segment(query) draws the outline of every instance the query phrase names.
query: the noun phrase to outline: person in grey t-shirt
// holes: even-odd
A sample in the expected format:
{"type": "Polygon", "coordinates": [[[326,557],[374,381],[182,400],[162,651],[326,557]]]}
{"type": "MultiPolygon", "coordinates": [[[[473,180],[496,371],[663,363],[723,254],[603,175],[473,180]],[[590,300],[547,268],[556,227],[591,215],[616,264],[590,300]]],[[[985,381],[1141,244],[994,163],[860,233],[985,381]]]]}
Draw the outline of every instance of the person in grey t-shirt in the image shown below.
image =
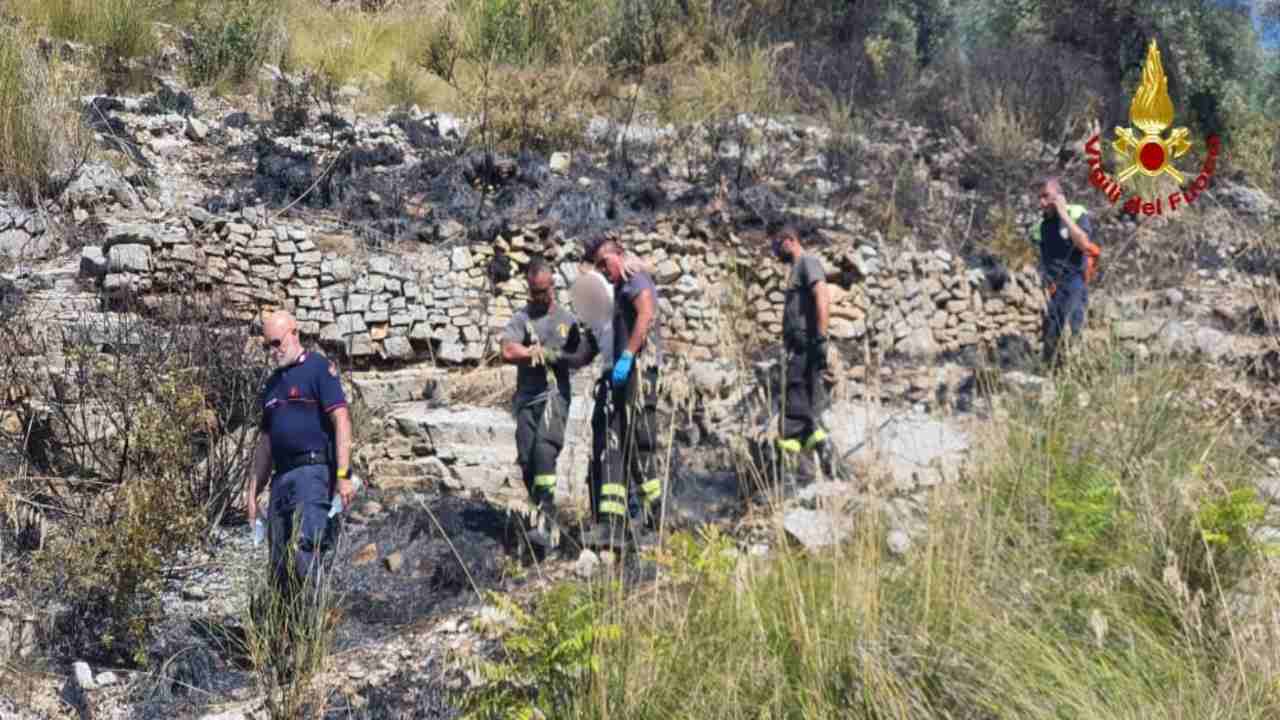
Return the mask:
{"type": "MultiPolygon", "coordinates": [[[[823,264],[816,255],[805,252],[800,243],[798,230],[787,225],[774,237],[770,246],[775,257],[791,267],[786,287],[783,320],[783,345],[786,352],[784,406],[779,447],[785,458],[804,460],[803,452],[816,451],[828,478],[834,474],[833,454],[827,431],[821,426],[820,417],[826,402],[823,374],[828,366],[828,348],[829,296],[823,264]]],[[[800,479],[811,480],[808,468],[801,468],[800,479]]]]}
{"type": "Polygon", "coordinates": [[[660,397],[666,392],[662,378],[664,358],[660,313],[660,292],[651,274],[637,261],[628,266],[626,253],[618,242],[599,233],[584,240],[583,255],[614,285],[613,347],[605,349],[611,359],[610,371],[597,383],[592,417],[593,445],[587,476],[591,479],[593,526],[582,538],[586,546],[626,546],[628,538],[640,547],[651,543],[662,519],[662,505],[670,455],[666,433],[671,424],[660,397]]]}
{"type": "Polygon", "coordinates": [[[531,541],[546,546],[556,546],[559,535],[554,506],[558,456],[564,444],[564,434],[571,400],[570,371],[590,364],[599,351],[594,335],[568,311],[556,303],[553,274],[544,261],[534,259],[527,271],[529,303],[515,314],[501,334],[501,354],[503,361],[517,366],[517,386],[511,403],[516,423],[517,460],[536,515],[531,541]]]}

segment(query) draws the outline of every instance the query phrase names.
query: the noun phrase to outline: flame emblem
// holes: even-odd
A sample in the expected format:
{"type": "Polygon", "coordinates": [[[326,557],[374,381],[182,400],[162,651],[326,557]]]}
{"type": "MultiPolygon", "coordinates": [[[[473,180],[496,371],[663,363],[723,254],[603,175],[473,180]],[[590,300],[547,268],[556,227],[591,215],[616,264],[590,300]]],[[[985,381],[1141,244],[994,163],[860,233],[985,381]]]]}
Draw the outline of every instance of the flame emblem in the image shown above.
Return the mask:
{"type": "Polygon", "coordinates": [[[1117,180],[1122,182],[1139,172],[1151,178],[1167,172],[1181,185],[1184,181],[1183,176],[1170,164],[1170,160],[1180,157],[1190,149],[1187,127],[1174,128],[1166,140],[1162,134],[1173,122],[1173,105],[1167,90],[1168,80],[1163,71],[1156,40],[1150,42],[1144,64],[1141,82],[1131,101],[1130,120],[1144,134],[1137,138],[1130,128],[1116,127],[1113,148],[1120,154],[1129,158],[1130,164],[1117,174],[1117,180]]]}

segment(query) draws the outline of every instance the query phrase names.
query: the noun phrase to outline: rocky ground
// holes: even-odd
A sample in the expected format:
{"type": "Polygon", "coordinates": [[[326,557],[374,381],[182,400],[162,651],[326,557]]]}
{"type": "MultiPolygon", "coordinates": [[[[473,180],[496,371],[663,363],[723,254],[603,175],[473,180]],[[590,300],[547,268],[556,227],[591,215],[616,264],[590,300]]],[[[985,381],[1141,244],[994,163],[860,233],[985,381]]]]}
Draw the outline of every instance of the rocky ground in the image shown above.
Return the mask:
{"type": "MultiPolygon", "coordinates": [[[[727,143],[677,146],[674,128],[592,121],[584,151],[489,158],[466,145],[467,124],[453,117],[413,109],[360,118],[341,108],[306,108],[280,101],[262,111],[234,99],[213,99],[163,80],[137,96],[83,98],[87,116],[116,161],[93,162],[49,207],[32,209],[0,203],[0,254],[13,262],[0,281],[0,308],[41,309],[69,321],[112,310],[99,293],[112,273],[132,284],[148,267],[112,271],[104,236],[125,224],[152,228],[155,247],[200,246],[201,227],[231,213],[262,227],[287,218],[323,251],[355,258],[370,249],[402,257],[407,265],[460,248],[488,246],[536,225],[546,246],[563,246],[584,230],[609,228],[649,234],[682,213],[689,226],[717,226],[737,236],[780,217],[808,218],[840,238],[856,238],[873,252],[849,250],[851,267],[887,253],[891,243],[870,219],[884,196],[877,185],[907,159],[919,162],[916,180],[929,202],[902,244],[921,253],[948,252],[929,230],[976,194],[961,152],[947,139],[885,119],[866,140],[855,172],[833,155],[829,131],[803,119],[741,120],[745,132],[727,143]],[[620,138],[630,145],[625,161],[617,149],[620,138]],[[750,178],[721,185],[717,177],[750,178]]],[[[350,384],[380,416],[379,442],[359,449],[359,466],[372,485],[350,512],[336,562],[342,622],[324,683],[334,718],[455,717],[449,694],[475,680],[467,661],[493,651],[492,630],[508,620],[484,595],[492,589],[526,598],[562,578],[597,575],[619,559],[567,546],[562,553],[534,559],[523,542],[523,492],[513,474],[513,423],[503,408],[511,375],[492,374],[480,403],[472,397],[480,342],[458,330],[448,362],[379,362],[350,376],[350,384]]],[[[1051,382],[1027,371],[1032,341],[1013,333],[988,345],[884,358],[854,353],[851,335],[829,420],[855,481],[817,483],[775,511],[746,504],[750,492],[728,458],[738,443],[767,443],[769,412],[755,392],[772,372],[766,357],[745,364],[707,356],[688,369],[706,407],[685,429],[668,515],[676,529],[715,523],[733,532],[743,553],[768,554],[780,537],[807,549],[820,549],[847,536],[849,505],[876,503],[887,513],[885,545],[898,554],[918,542],[929,489],[961,478],[967,453],[986,424],[1001,417],[1000,401],[979,392],[980,380],[995,371],[1003,393],[1047,394],[1051,382]]],[[[251,669],[227,639],[242,628],[249,588],[266,557],[235,517],[168,582],[165,623],[154,631],[154,672],[138,673],[74,661],[35,665],[38,617],[32,609],[0,606],[0,649],[12,659],[0,678],[0,718],[263,717],[251,669]]],[[[1275,285],[1268,259],[1226,232],[1204,240],[1208,249],[1178,290],[1109,283],[1095,297],[1094,333],[1113,334],[1138,354],[1186,354],[1248,370],[1252,378],[1206,390],[1206,400],[1245,397],[1261,408],[1254,421],[1272,423],[1273,457],[1280,449],[1271,390],[1280,370],[1274,322],[1259,292],[1275,285]]],[[[579,382],[561,471],[562,518],[572,527],[583,510],[589,407],[585,378],[579,382]]],[[[1275,201],[1253,189],[1226,183],[1218,194],[1223,215],[1247,224],[1273,217],[1275,201]]],[[[275,73],[278,99],[297,94],[298,79],[275,73]]],[[[1029,147],[1028,163],[1058,157],[1062,148],[1029,147]]],[[[1109,231],[1139,232],[1132,220],[1107,218],[1109,231]]],[[[1119,278],[1145,256],[1140,248],[1114,270],[1119,278]]],[[[1261,482],[1270,501],[1280,503],[1280,488],[1271,480],[1261,482]]],[[[314,249],[294,244],[287,265],[314,249]]],[[[1280,536],[1280,516],[1264,532],[1280,536]]],[[[898,341],[891,323],[879,331],[898,341]]]]}

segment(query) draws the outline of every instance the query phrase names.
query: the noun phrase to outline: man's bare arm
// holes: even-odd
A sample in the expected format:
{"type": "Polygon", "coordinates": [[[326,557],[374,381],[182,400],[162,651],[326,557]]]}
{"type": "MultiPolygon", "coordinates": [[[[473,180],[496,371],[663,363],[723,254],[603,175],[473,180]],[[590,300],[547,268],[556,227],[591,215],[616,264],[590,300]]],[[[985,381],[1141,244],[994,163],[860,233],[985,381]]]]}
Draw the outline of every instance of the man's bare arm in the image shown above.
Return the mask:
{"type": "Polygon", "coordinates": [[[829,322],[829,311],[830,295],[829,288],[826,282],[822,280],[819,280],[813,284],[813,293],[815,302],[817,319],[817,330],[820,335],[826,336],[829,322]]]}
{"type": "Polygon", "coordinates": [[[636,298],[635,302],[637,315],[635,324],[628,341],[627,349],[634,355],[639,352],[645,341],[654,317],[654,292],[646,287],[636,298]]]}
{"type": "Polygon", "coordinates": [[[271,452],[270,437],[266,432],[260,431],[259,438],[255,451],[245,493],[246,511],[249,522],[253,523],[256,519],[257,513],[257,496],[259,492],[259,487],[265,487],[268,481],[271,467],[271,452]]]}
{"type": "Polygon", "coordinates": [[[334,426],[338,468],[350,468],[350,464],[352,440],[352,431],[349,410],[346,406],[342,406],[331,411],[330,416],[334,426]]]}
{"type": "Polygon", "coordinates": [[[1071,241],[1077,250],[1083,253],[1090,254],[1096,253],[1097,249],[1095,245],[1091,243],[1087,234],[1071,217],[1066,207],[1065,199],[1060,196],[1055,204],[1061,222],[1067,227],[1071,241]]]}

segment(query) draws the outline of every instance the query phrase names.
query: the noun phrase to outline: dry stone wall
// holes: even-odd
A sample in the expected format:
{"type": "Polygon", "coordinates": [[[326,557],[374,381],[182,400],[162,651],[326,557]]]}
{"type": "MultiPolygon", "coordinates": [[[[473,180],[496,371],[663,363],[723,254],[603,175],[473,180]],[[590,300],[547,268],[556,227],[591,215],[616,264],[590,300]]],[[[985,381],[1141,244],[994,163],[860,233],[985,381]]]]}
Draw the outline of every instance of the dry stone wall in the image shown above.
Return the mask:
{"type": "MultiPolygon", "coordinates": [[[[303,336],[357,360],[420,361],[454,364],[480,360],[496,348],[496,335],[525,300],[522,270],[534,255],[543,255],[559,269],[558,283],[564,300],[578,270],[577,245],[540,225],[517,229],[490,242],[425,245],[414,254],[355,254],[327,248],[305,228],[272,222],[267,213],[252,209],[219,218],[195,209],[183,221],[166,224],[117,224],[104,228],[102,245],[83,250],[81,273],[97,278],[107,293],[154,296],[195,285],[221,294],[245,320],[265,309],[288,308],[297,315],[303,336]]],[[[1035,337],[1043,301],[1035,271],[1028,267],[993,284],[986,273],[942,251],[888,255],[851,237],[831,233],[811,243],[828,270],[833,290],[831,335],[848,353],[865,348],[925,358],[1015,332],[1035,337]]],[[[736,236],[713,240],[711,231],[689,224],[674,222],[622,233],[623,244],[650,264],[661,291],[660,311],[665,340],[675,355],[704,361],[722,356],[726,341],[778,337],[787,270],[736,236]]]]}
{"type": "Polygon", "coordinates": [[[52,235],[48,231],[47,223],[41,213],[23,209],[16,205],[7,203],[4,197],[0,196],[0,262],[11,261],[29,261],[42,258],[49,254],[56,244],[52,235]]]}

